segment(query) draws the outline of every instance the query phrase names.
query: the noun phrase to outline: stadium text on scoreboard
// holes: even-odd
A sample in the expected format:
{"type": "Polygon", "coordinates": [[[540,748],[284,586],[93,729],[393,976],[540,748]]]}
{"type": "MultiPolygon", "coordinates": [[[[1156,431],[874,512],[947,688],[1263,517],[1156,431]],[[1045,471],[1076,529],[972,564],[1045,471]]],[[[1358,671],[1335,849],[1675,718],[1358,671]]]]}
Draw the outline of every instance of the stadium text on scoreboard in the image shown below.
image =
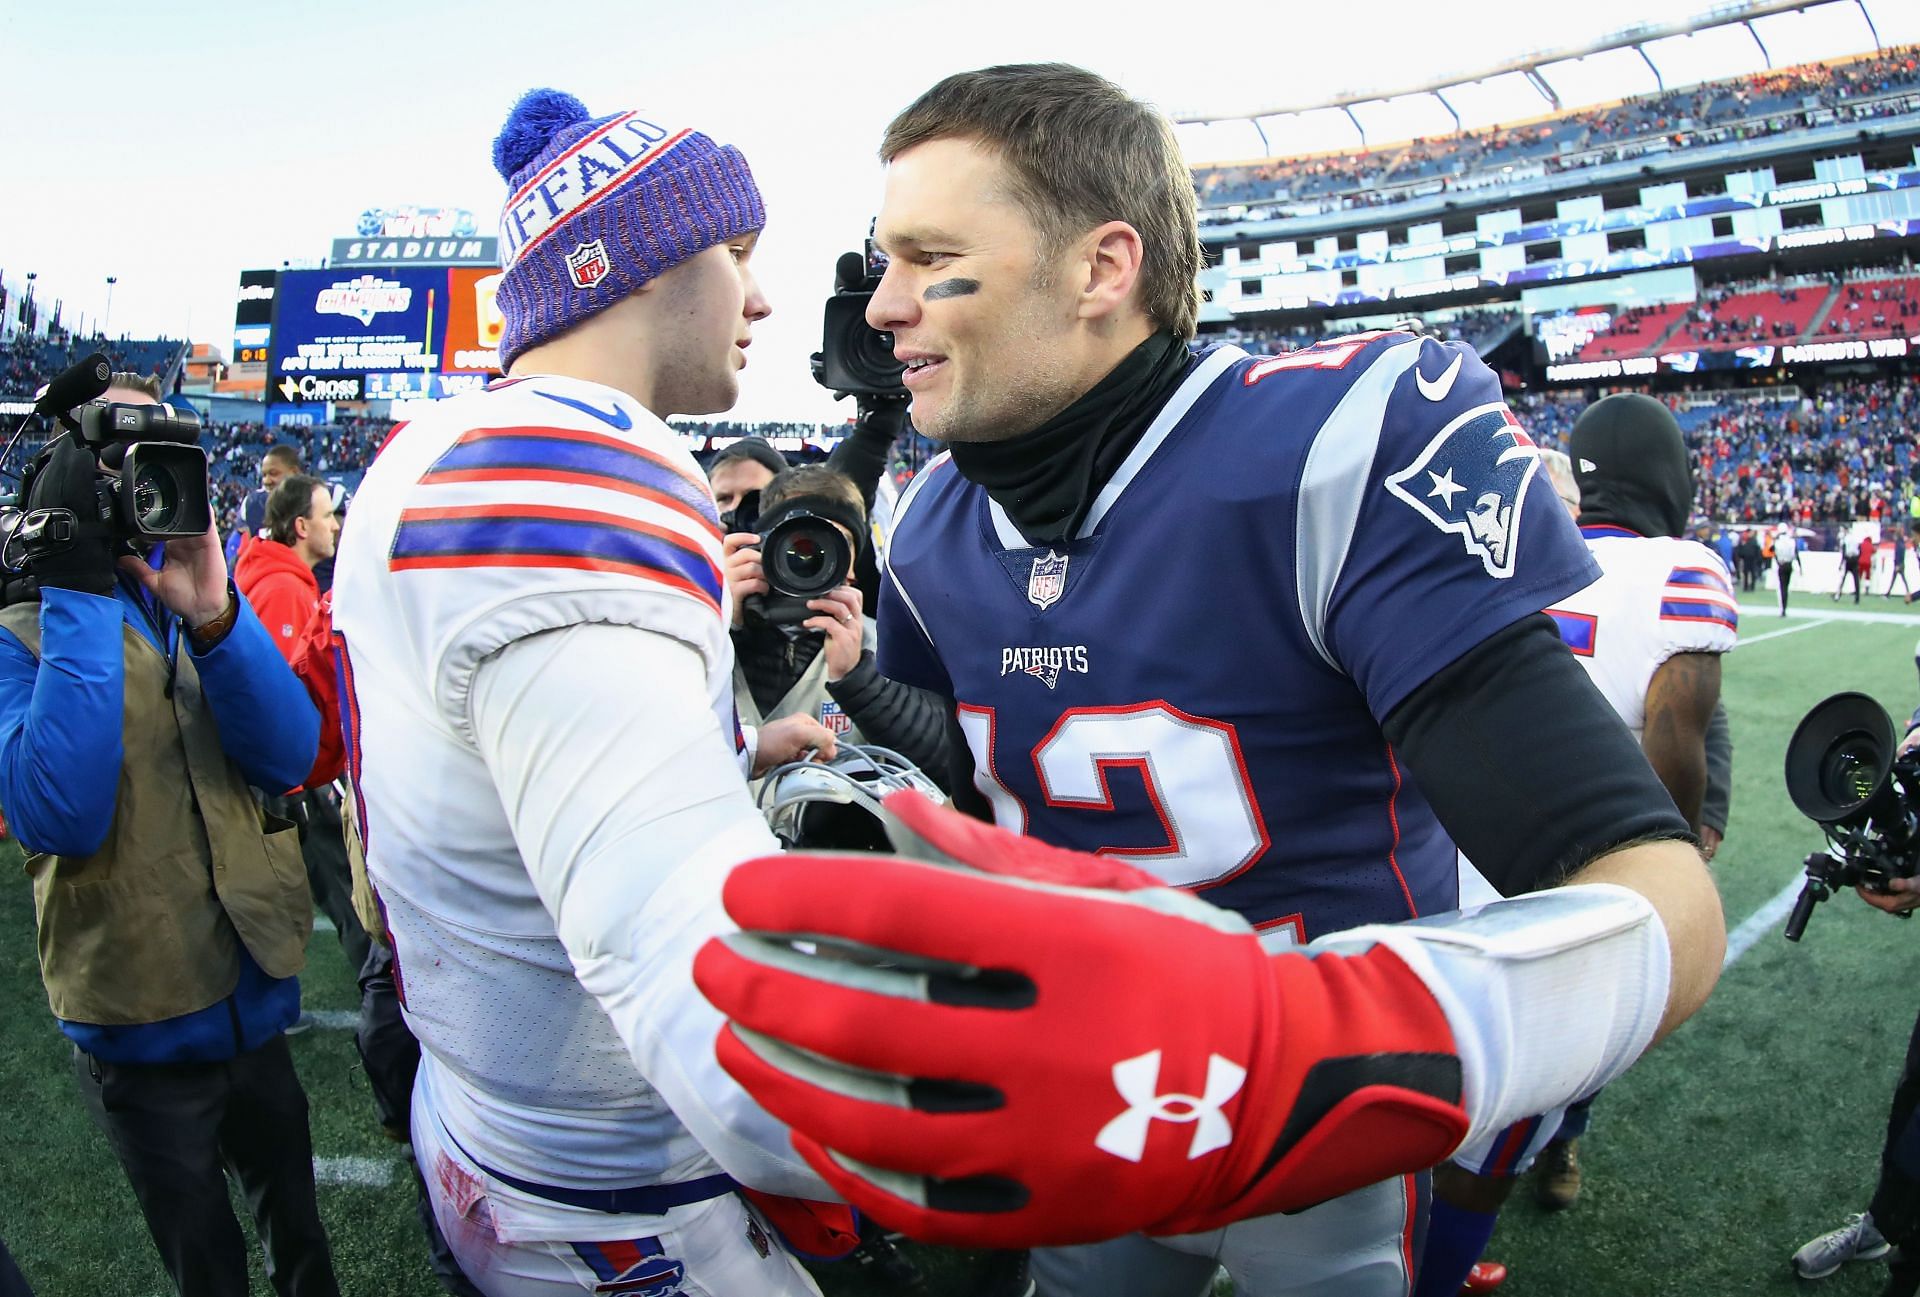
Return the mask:
{"type": "Polygon", "coordinates": [[[1817,363],[1837,361],[1904,358],[1911,354],[1909,339],[1895,337],[1879,339],[1853,339],[1785,346],[1781,349],[1783,361],[1788,364],[1813,362],[1817,363]]]}
{"type": "Polygon", "coordinates": [[[452,240],[335,239],[332,244],[331,260],[335,266],[385,266],[399,264],[478,266],[498,267],[497,237],[488,236],[452,240]]]}
{"type": "Polygon", "coordinates": [[[1682,374],[1698,374],[1711,371],[1773,368],[1776,364],[1790,366],[1883,360],[1902,360],[1920,354],[1920,338],[1898,337],[1836,340],[1804,344],[1758,344],[1727,351],[1685,350],[1658,355],[1550,364],[1544,369],[1547,381],[1556,383],[1649,377],[1661,371],[1682,374]]]}
{"type": "Polygon", "coordinates": [[[469,209],[412,206],[363,210],[355,222],[355,237],[333,240],[331,258],[334,265],[388,266],[393,265],[464,265],[498,267],[497,237],[479,235],[480,225],[469,209]]]}
{"type": "Polygon", "coordinates": [[[1650,376],[1656,373],[1659,367],[1659,357],[1636,357],[1634,358],[1600,360],[1547,366],[1547,377],[1550,382],[1579,381],[1614,378],[1650,376]]]}

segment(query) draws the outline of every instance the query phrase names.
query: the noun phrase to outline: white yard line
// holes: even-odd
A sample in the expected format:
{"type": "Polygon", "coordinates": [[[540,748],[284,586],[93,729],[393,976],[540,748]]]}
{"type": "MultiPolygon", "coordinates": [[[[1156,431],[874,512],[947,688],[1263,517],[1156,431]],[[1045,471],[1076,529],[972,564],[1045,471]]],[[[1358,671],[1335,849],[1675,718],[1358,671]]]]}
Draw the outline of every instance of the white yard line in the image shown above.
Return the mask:
{"type": "Polygon", "coordinates": [[[1779,931],[1780,926],[1791,910],[1805,881],[1804,875],[1796,874],[1784,888],[1747,917],[1728,936],[1722,971],[1729,968],[1765,936],[1779,931]]]}
{"type": "Polygon", "coordinates": [[[1758,635],[1738,638],[1736,648],[1755,644],[1787,635],[1817,628],[1825,625],[1832,624],[1831,619],[1821,619],[1792,626],[1758,635]]]}
{"type": "Polygon", "coordinates": [[[358,1011],[309,1009],[304,1011],[306,1015],[314,1020],[314,1025],[324,1030],[342,1030],[351,1031],[357,1028],[359,1020],[358,1011]]]}
{"type": "Polygon", "coordinates": [[[332,933],[336,932],[336,928],[332,920],[327,915],[315,913],[313,927],[316,932],[332,933]]]}
{"type": "MultiPolygon", "coordinates": [[[[1805,881],[1804,875],[1796,874],[1781,890],[1752,913],[1728,934],[1722,971],[1730,968],[1764,937],[1777,931],[1792,908],[1805,881]]],[[[1819,614],[1817,619],[1755,636],[1739,638],[1738,645],[1743,647],[1830,624],[1836,620],[1867,620],[1870,614],[1852,614],[1837,611],[1831,614],[1819,614]]],[[[1898,618],[1920,623],[1920,619],[1898,614],[1873,614],[1875,620],[1898,618]]]]}
{"type": "Polygon", "coordinates": [[[384,1188],[391,1184],[397,1165],[395,1160],[360,1156],[314,1158],[314,1177],[317,1185],[343,1185],[376,1188],[384,1188]]]}

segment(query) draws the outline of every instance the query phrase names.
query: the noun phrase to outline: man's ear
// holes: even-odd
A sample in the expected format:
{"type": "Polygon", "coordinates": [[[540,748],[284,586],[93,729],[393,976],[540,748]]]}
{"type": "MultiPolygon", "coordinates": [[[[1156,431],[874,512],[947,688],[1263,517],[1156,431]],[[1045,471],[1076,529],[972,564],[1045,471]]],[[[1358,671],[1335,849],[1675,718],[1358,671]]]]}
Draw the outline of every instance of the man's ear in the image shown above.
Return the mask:
{"type": "Polygon", "coordinates": [[[1138,231],[1127,222],[1115,220],[1104,223],[1084,236],[1072,270],[1080,277],[1078,312],[1082,318],[1109,318],[1124,310],[1130,302],[1136,302],[1143,270],[1144,246],[1138,231]]]}

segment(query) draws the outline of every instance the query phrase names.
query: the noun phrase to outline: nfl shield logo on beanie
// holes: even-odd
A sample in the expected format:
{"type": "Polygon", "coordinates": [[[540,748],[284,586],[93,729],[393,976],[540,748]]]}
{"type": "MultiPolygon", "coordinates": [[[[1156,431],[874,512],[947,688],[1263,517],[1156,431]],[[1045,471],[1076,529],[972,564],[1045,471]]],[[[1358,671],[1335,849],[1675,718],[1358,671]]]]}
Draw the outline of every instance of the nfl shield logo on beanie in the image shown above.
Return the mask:
{"type": "Polygon", "coordinates": [[[596,239],[590,242],[580,244],[566,258],[566,264],[573,283],[579,288],[590,289],[604,277],[608,269],[607,253],[602,240],[596,239]]]}

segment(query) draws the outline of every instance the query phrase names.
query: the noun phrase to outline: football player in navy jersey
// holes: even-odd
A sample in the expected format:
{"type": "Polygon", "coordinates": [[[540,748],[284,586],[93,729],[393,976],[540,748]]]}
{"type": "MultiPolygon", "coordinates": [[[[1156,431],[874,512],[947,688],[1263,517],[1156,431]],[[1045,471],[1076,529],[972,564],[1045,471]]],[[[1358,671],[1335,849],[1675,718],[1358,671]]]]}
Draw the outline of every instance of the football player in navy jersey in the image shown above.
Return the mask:
{"type": "Polygon", "coordinates": [[[1033,1268],[1043,1295],[1199,1295],[1224,1264],[1243,1292],[1404,1294],[1412,1281],[1430,1167],[1467,1136],[1590,1091],[1703,1004],[1720,967],[1724,921],[1687,823],[1542,611],[1598,575],[1490,370],[1467,348],[1397,332],[1355,333],[1280,358],[1193,347],[1200,256],[1192,182],[1165,118],[1091,72],[1045,64],[950,76],[895,119],[881,148],[889,176],[875,238],[890,260],[867,320],[894,337],[917,428],[949,446],[902,497],[878,606],[881,670],[952,700],[986,826],[966,826],[894,797],[903,860],[841,857],[749,861],[730,876],[724,899],[744,932],[703,949],[695,978],[733,1022],[720,1039],[721,1062],[794,1131],[801,1154],[856,1205],[922,1238],[1039,1245],[1033,1268]],[[1539,893],[1457,916],[1457,846],[1508,896],[1539,893]]]}

